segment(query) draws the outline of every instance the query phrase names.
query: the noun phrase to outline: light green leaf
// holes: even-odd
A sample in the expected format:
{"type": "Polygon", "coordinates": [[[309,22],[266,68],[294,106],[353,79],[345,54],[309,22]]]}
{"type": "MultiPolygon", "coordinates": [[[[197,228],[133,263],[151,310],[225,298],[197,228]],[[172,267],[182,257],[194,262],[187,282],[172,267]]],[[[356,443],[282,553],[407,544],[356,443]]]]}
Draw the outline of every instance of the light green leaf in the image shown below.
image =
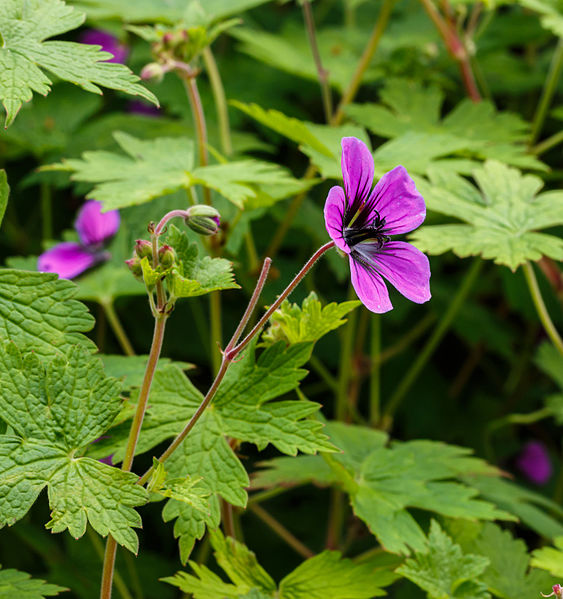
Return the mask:
{"type": "Polygon", "coordinates": [[[0,224],[1,226],[6,209],[8,201],[10,190],[7,180],[7,175],[5,169],[0,169],[0,224]]]}
{"type": "Polygon", "coordinates": [[[111,467],[90,458],[79,457],[80,451],[103,434],[120,410],[119,382],[105,376],[101,362],[79,346],[69,352],[68,359],[58,356],[44,365],[35,353],[22,355],[13,343],[0,348],[0,376],[5,383],[4,392],[0,397],[0,410],[2,417],[13,430],[15,435],[0,435],[0,497],[1,501],[0,526],[11,525],[26,514],[43,488],[47,486],[52,520],[46,525],[56,533],[66,529],[77,538],[84,534],[88,522],[102,536],[110,534],[121,544],[133,552],[137,552],[138,540],[133,528],[141,525],[140,517],[133,507],[146,503],[148,496],[144,488],[136,484],[137,476],[111,467]]]}
{"type": "Polygon", "coordinates": [[[69,352],[74,344],[93,350],[96,346],[82,333],[92,329],[94,320],[88,312],[86,306],[75,300],[76,286],[68,280],[58,279],[57,275],[22,271],[11,269],[0,269],[0,343],[11,339],[23,350],[32,350],[40,356],[51,356],[55,354],[69,352]]]}
{"type": "Polygon", "coordinates": [[[192,140],[183,137],[159,138],[144,141],[122,132],[115,132],[115,139],[128,156],[105,151],[85,152],[80,159],[70,159],[41,169],[48,171],[70,171],[72,180],[97,184],[87,196],[103,202],[106,210],[126,207],[147,202],[154,198],[199,184],[206,186],[217,191],[241,209],[247,201],[251,202],[260,195],[256,186],[265,185],[295,186],[300,183],[286,170],[272,163],[251,159],[240,160],[227,163],[194,168],[194,146],[192,140]]]}
{"type": "Polygon", "coordinates": [[[517,170],[492,160],[486,162],[483,168],[476,169],[474,175],[482,194],[480,202],[468,197],[465,182],[455,174],[436,171],[430,171],[431,186],[421,186],[421,192],[427,200],[429,209],[459,218],[469,224],[438,225],[422,227],[410,236],[414,244],[420,249],[431,254],[439,254],[451,250],[459,256],[480,255],[486,259],[491,259],[514,270],[528,260],[539,260],[543,254],[558,260],[563,259],[563,240],[552,235],[534,232],[536,230],[563,224],[563,194],[559,192],[547,192],[536,195],[544,183],[533,175],[523,175],[517,170]]]}
{"type": "Polygon", "coordinates": [[[48,71],[60,79],[71,82],[90,92],[101,94],[101,86],[141,96],[158,105],[158,101],[152,93],[136,82],[140,80],[123,64],[107,62],[111,54],[100,51],[99,47],[67,41],[44,41],[53,36],[63,34],[80,26],[85,21],[85,15],[68,6],[61,0],[4,0],[0,20],[0,35],[3,41],[0,54],[0,97],[6,111],[6,128],[12,123],[23,102],[30,101],[33,91],[45,95],[50,92],[51,81],[41,69],[48,71]]]}
{"type": "Polygon", "coordinates": [[[385,594],[381,587],[391,584],[397,577],[387,568],[371,562],[357,564],[348,559],[342,559],[340,552],[326,551],[304,562],[282,580],[278,590],[274,581],[258,562],[254,553],[241,543],[229,537],[225,538],[219,530],[211,534],[211,540],[217,562],[228,576],[230,582],[226,583],[218,576],[203,566],[190,562],[191,567],[195,575],[180,572],[163,580],[200,599],[248,598],[259,599],[278,597],[282,599],[364,599],[385,594]]]}
{"type": "Polygon", "coordinates": [[[397,569],[397,573],[407,578],[427,592],[427,596],[433,599],[448,599],[452,598],[475,599],[484,599],[491,598],[485,586],[478,578],[484,571],[490,562],[486,557],[470,554],[463,554],[459,545],[454,544],[450,538],[440,527],[436,521],[432,519],[428,542],[428,546],[425,550],[417,552],[414,558],[406,560],[405,564],[397,569]]]}
{"type": "Polygon", "coordinates": [[[14,599],[15,596],[19,599],[43,599],[44,597],[57,595],[62,592],[68,591],[70,589],[47,583],[42,580],[33,578],[27,573],[13,569],[0,569],[0,599],[14,599]]]}
{"type": "Polygon", "coordinates": [[[307,298],[303,300],[302,307],[285,300],[280,307],[270,318],[270,327],[263,333],[262,340],[267,344],[271,344],[277,341],[282,340],[292,344],[300,342],[312,342],[316,341],[329,332],[341,326],[347,322],[343,317],[360,305],[360,301],[349,301],[338,304],[334,302],[323,307],[316,294],[312,291],[307,298]]]}
{"type": "Polygon", "coordinates": [[[339,551],[324,551],[316,556],[305,561],[280,582],[279,599],[366,599],[387,594],[381,588],[390,585],[398,576],[385,568],[378,568],[368,561],[364,563],[355,563],[349,559],[343,559],[339,551]]]}
{"type": "Polygon", "coordinates": [[[563,6],[560,0],[519,0],[518,3],[527,8],[540,13],[540,21],[543,27],[549,30],[557,36],[563,38],[563,6]]]}
{"type": "Polygon", "coordinates": [[[307,145],[316,151],[332,158],[332,152],[321,142],[311,132],[303,122],[298,119],[287,116],[281,112],[273,109],[265,110],[255,103],[247,104],[238,101],[232,100],[230,104],[269,128],[299,144],[307,145]]]}
{"type": "Polygon", "coordinates": [[[170,226],[166,241],[176,251],[177,261],[167,278],[167,286],[172,295],[177,298],[198,296],[219,290],[241,288],[234,280],[234,276],[232,272],[232,263],[225,259],[206,256],[200,258],[197,244],[189,241],[187,234],[173,226],[170,226]]]}
{"type": "Polygon", "coordinates": [[[531,565],[548,571],[554,576],[563,577],[563,536],[554,539],[554,543],[555,547],[544,547],[534,550],[532,556],[531,565]]]}
{"type": "Polygon", "coordinates": [[[563,392],[563,360],[560,353],[557,350],[550,342],[545,341],[539,346],[534,360],[541,370],[554,380],[563,392]]]}
{"type": "MultiPolygon", "coordinates": [[[[356,122],[364,126],[377,135],[388,138],[397,138],[410,133],[426,134],[430,140],[442,138],[447,143],[448,137],[454,145],[441,155],[459,152],[480,159],[494,159],[522,168],[546,169],[544,165],[528,153],[526,143],[530,126],[517,115],[509,112],[498,112],[489,100],[475,103],[468,99],[463,100],[441,121],[440,116],[445,94],[435,86],[422,87],[420,83],[401,79],[389,79],[380,93],[381,104],[352,104],[346,108],[346,113],[356,122]],[[455,148],[455,139],[460,146],[455,148]]],[[[405,163],[410,161],[407,157],[399,161],[410,169],[405,163]]],[[[425,144],[423,152],[418,154],[427,155],[428,149],[425,144]]],[[[405,157],[414,154],[412,150],[406,152],[405,157]]]]}
{"type": "Polygon", "coordinates": [[[135,279],[125,266],[119,267],[111,263],[107,263],[85,274],[74,281],[78,289],[76,296],[77,299],[88,301],[94,301],[101,304],[112,304],[116,298],[133,296],[146,295],[146,289],[140,282],[135,279]]]}

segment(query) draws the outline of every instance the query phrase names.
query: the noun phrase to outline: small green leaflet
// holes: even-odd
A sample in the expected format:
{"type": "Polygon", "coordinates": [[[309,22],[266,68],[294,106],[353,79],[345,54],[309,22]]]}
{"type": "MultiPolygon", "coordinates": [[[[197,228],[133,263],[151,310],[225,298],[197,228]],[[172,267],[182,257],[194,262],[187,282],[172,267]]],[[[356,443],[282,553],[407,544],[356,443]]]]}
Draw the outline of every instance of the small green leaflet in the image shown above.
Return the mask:
{"type": "Polygon", "coordinates": [[[197,599],[239,599],[243,597],[255,599],[275,598],[282,599],[367,599],[385,594],[382,588],[392,583],[397,577],[387,568],[381,567],[369,561],[361,564],[342,558],[339,551],[326,551],[304,562],[282,580],[277,588],[274,581],[258,562],[254,553],[241,543],[229,537],[225,538],[219,530],[211,534],[211,541],[217,562],[229,578],[230,582],[226,582],[206,567],[190,562],[194,575],[181,572],[162,580],[180,588],[183,592],[190,593],[197,599]]]}
{"type": "Polygon", "coordinates": [[[121,408],[120,385],[117,380],[105,376],[101,362],[79,346],[70,351],[67,359],[59,355],[44,365],[35,353],[21,354],[15,345],[11,343],[0,348],[0,375],[4,383],[0,404],[2,417],[15,434],[0,436],[0,526],[11,525],[26,514],[43,488],[47,487],[52,520],[45,526],[55,532],[68,530],[76,539],[84,534],[88,522],[102,537],[111,534],[119,544],[136,553],[139,541],[133,527],[141,526],[141,520],[134,507],[146,503],[148,495],[145,489],[136,484],[137,476],[80,455],[80,451],[105,432],[121,408]]]}
{"type": "Polygon", "coordinates": [[[7,180],[7,175],[5,169],[0,169],[0,226],[4,216],[8,201],[10,190],[7,180]]]}
{"type": "Polygon", "coordinates": [[[323,307],[316,294],[312,291],[303,302],[301,307],[286,300],[282,304],[270,318],[270,326],[263,334],[262,341],[268,344],[281,340],[291,344],[301,342],[312,342],[316,341],[329,332],[345,324],[344,316],[360,305],[360,301],[349,301],[338,304],[333,302],[323,307]]]}
{"type": "Polygon", "coordinates": [[[76,286],[68,280],[58,279],[57,275],[23,271],[12,269],[0,269],[0,343],[11,339],[23,350],[32,350],[40,356],[52,356],[60,352],[67,353],[77,344],[83,347],[93,350],[96,346],[82,333],[92,329],[94,322],[85,305],[75,300],[76,286]]]}
{"type": "Polygon", "coordinates": [[[47,583],[43,580],[31,578],[27,573],[13,569],[2,569],[0,565],[0,599],[14,599],[15,596],[19,599],[43,599],[44,597],[57,595],[62,592],[70,590],[56,585],[47,583]]]}
{"type": "Polygon", "coordinates": [[[555,547],[545,547],[534,550],[531,562],[532,566],[549,571],[554,576],[563,577],[563,536],[554,539],[554,543],[555,547]]]}
{"type": "Polygon", "coordinates": [[[494,596],[504,599],[514,599],[514,589],[518,589],[518,593],[524,597],[533,597],[541,588],[547,588],[553,583],[547,574],[535,569],[530,569],[530,560],[525,543],[520,539],[514,539],[509,531],[502,530],[499,526],[492,523],[485,523],[481,528],[477,537],[467,542],[458,540],[464,552],[477,554],[485,557],[489,560],[489,564],[480,579],[494,596]]]}
{"type": "Polygon", "coordinates": [[[286,170],[272,163],[251,159],[247,159],[226,163],[194,168],[194,146],[192,140],[184,137],[160,138],[144,141],[122,132],[115,132],[114,138],[127,155],[104,151],[85,152],[80,159],[68,159],[59,164],[50,165],[41,170],[70,171],[72,180],[97,184],[86,197],[96,199],[104,203],[104,210],[115,209],[145,203],[152,199],[183,188],[188,189],[194,185],[201,184],[219,192],[238,207],[243,209],[245,201],[255,199],[259,194],[255,185],[293,185],[298,183],[286,170]]]}
{"type": "Polygon", "coordinates": [[[459,545],[454,544],[450,537],[444,532],[436,521],[432,519],[428,541],[428,547],[416,553],[414,558],[407,559],[404,565],[398,568],[397,572],[408,579],[427,592],[427,596],[432,599],[489,599],[490,595],[486,589],[486,585],[477,578],[483,574],[489,563],[487,558],[479,555],[469,554],[464,554],[459,545]]]}
{"type": "Polygon", "coordinates": [[[417,181],[430,210],[453,216],[467,223],[424,226],[411,235],[412,242],[420,249],[431,254],[440,254],[450,250],[460,257],[479,255],[486,259],[493,259],[495,263],[505,265],[514,270],[528,260],[539,260],[543,254],[558,260],[563,259],[563,240],[552,235],[536,232],[536,230],[563,224],[563,193],[559,191],[549,191],[537,195],[543,184],[540,178],[530,175],[523,175],[518,171],[492,159],[473,172],[480,189],[482,196],[461,177],[450,172],[434,169],[429,172],[430,185],[417,181]]]}
{"type": "Polygon", "coordinates": [[[3,42],[0,51],[0,97],[6,111],[6,128],[13,122],[23,102],[29,101],[34,91],[43,95],[49,93],[52,82],[41,69],[47,70],[60,79],[71,82],[90,92],[101,94],[101,86],[141,96],[157,105],[158,101],[152,93],[136,82],[140,80],[123,64],[107,62],[112,54],[100,51],[99,47],[67,41],[44,41],[53,36],[63,34],[80,26],[85,21],[85,15],[68,6],[61,0],[4,0],[0,17],[0,37],[3,42]]]}
{"type": "MultiPolygon", "coordinates": [[[[424,88],[418,83],[400,79],[390,79],[380,93],[382,104],[352,104],[346,108],[346,113],[357,123],[364,126],[377,135],[388,138],[397,138],[410,134],[423,134],[429,136],[441,136],[443,144],[454,143],[449,153],[460,153],[481,159],[493,159],[522,168],[546,169],[545,165],[529,154],[526,145],[529,125],[516,114],[497,112],[492,103],[485,101],[475,103],[468,99],[463,100],[441,121],[440,116],[444,95],[442,91],[435,87],[424,88]]],[[[408,162],[408,158],[402,157],[393,165],[408,162]]],[[[409,157],[412,151],[402,153],[409,157]]],[[[424,155],[429,153],[425,145],[424,155]]]]}
{"type": "Polygon", "coordinates": [[[563,4],[558,0],[518,0],[518,4],[541,14],[540,21],[543,27],[549,30],[558,37],[563,38],[563,4]]]}

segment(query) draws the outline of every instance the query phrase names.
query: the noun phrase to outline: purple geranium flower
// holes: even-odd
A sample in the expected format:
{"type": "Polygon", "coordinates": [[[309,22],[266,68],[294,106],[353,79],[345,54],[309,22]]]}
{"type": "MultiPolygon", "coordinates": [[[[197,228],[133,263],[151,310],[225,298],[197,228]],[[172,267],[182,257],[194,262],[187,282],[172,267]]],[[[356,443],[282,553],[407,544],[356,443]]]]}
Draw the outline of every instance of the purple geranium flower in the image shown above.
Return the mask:
{"type": "Polygon", "coordinates": [[[102,204],[95,200],[89,200],[80,209],[75,224],[79,239],[79,243],[73,242],[64,242],[57,245],[40,255],[38,259],[38,270],[42,272],[50,272],[57,273],[61,278],[72,279],[99,262],[109,259],[109,253],[103,250],[104,244],[117,232],[120,222],[119,212],[115,210],[101,213],[102,204]]]}
{"type": "Polygon", "coordinates": [[[516,460],[516,464],[519,469],[529,480],[538,485],[542,485],[548,482],[552,474],[552,467],[546,445],[539,441],[530,441],[524,445],[520,454],[516,460]]]}
{"type": "Polygon", "coordinates": [[[143,101],[139,100],[133,100],[128,103],[128,113],[143,115],[144,116],[157,117],[161,115],[160,109],[153,105],[143,101]]]}
{"type": "Polygon", "coordinates": [[[85,31],[80,35],[79,40],[81,43],[101,46],[102,50],[112,54],[113,58],[107,60],[107,62],[124,63],[128,55],[129,51],[127,46],[119,43],[118,39],[113,35],[107,31],[96,29],[90,29],[85,31]]]}
{"type": "Polygon", "coordinates": [[[352,283],[360,300],[372,312],[383,313],[392,309],[387,288],[383,278],[387,279],[398,291],[410,300],[419,303],[427,302],[431,297],[429,285],[430,271],[428,258],[411,244],[399,241],[391,241],[390,236],[410,232],[419,226],[425,219],[426,209],[424,200],[404,167],[398,166],[384,175],[372,190],[374,171],[373,157],[365,144],[356,137],[342,138],[342,167],[344,187],[335,186],[330,189],[324,208],[326,229],[338,248],[349,255],[352,283]]]}

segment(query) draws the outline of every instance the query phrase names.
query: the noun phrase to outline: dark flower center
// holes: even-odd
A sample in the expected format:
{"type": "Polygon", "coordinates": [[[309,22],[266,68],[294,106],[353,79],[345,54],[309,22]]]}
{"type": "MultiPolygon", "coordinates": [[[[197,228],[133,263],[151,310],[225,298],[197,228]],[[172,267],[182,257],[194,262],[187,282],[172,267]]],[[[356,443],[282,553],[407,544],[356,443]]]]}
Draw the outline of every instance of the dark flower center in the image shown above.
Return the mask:
{"type": "Polygon", "coordinates": [[[365,224],[365,218],[362,218],[361,209],[355,218],[345,219],[345,221],[342,234],[345,242],[351,250],[355,246],[361,243],[370,243],[377,244],[378,249],[382,248],[386,242],[390,240],[389,236],[385,235],[385,218],[382,218],[375,209],[375,215],[370,222],[365,224]]]}

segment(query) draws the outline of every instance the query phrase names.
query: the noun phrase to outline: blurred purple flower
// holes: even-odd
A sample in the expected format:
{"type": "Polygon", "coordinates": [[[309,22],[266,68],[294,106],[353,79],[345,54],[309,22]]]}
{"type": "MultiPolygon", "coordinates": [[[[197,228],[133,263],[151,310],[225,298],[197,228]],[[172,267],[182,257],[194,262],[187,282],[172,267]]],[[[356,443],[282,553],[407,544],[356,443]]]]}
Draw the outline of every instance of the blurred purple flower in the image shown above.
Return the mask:
{"type": "Polygon", "coordinates": [[[50,272],[57,273],[61,278],[72,279],[97,263],[109,259],[109,253],[103,249],[104,244],[117,232],[120,222],[119,212],[115,210],[101,213],[102,204],[95,200],[89,200],[81,208],[75,222],[75,227],[78,233],[79,242],[64,242],[57,245],[40,255],[38,259],[38,270],[42,272],[50,272]]]}
{"type": "Polygon", "coordinates": [[[113,466],[113,455],[115,454],[110,454],[110,455],[100,459],[97,460],[100,462],[106,464],[110,466],[113,466]]]}
{"type": "Polygon", "coordinates": [[[537,485],[542,485],[548,482],[552,474],[552,467],[546,445],[539,441],[531,441],[526,443],[516,460],[516,465],[525,477],[537,485]]]}
{"type": "Polygon", "coordinates": [[[349,255],[352,283],[360,300],[372,312],[383,313],[392,309],[387,288],[383,278],[387,279],[399,292],[410,300],[419,303],[427,302],[431,297],[429,285],[430,271],[428,258],[410,243],[391,240],[389,236],[409,232],[416,228],[424,221],[426,212],[424,200],[404,167],[398,166],[384,175],[372,190],[374,174],[374,161],[369,149],[362,141],[354,137],[342,138],[342,168],[344,187],[335,186],[330,189],[324,208],[325,222],[328,233],[338,248],[349,255]]]}
{"type": "Polygon", "coordinates": [[[106,31],[97,29],[90,29],[85,31],[80,35],[79,40],[81,43],[101,46],[102,50],[112,54],[113,58],[107,60],[107,62],[124,63],[126,60],[129,53],[129,50],[127,46],[119,43],[118,39],[110,33],[106,31]]]}
{"type": "Polygon", "coordinates": [[[152,104],[149,104],[140,100],[133,100],[128,103],[128,112],[133,114],[137,114],[154,117],[157,117],[161,115],[160,109],[152,104]]]}

